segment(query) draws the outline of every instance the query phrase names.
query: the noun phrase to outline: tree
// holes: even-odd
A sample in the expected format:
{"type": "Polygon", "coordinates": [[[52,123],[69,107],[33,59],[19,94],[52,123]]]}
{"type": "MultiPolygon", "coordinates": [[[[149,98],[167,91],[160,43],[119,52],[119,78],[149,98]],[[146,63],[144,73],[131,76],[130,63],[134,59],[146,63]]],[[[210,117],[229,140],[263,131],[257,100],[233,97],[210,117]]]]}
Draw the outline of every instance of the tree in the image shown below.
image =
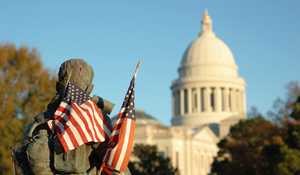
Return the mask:
{"type": "Polygon", "coordinates": [[[264,147],[266,145],[278,143],[281,145],[282,141],[281,135],[282,135],[280,127],[274,125],[260,116],[248,120],[242,120],[237,124],[231,127],[229,137],[222,140],[218,143],[220,150],[212,165],[212,172],[216,172],[218,175],[241,174],[259,174],[265,163],[264,159],[261,158],[260,152],[264,147]]]}
{"type": "Polygon", "coordinates": [[[294,104],[297,99],[298,96],[300,96],[300,87],[297,81],[292,81],[285,86],[285,87],[287,91],[286,95],[286,99],[284,100],[280,98],[277,98],[277,99],[274,103],[271,111],[268,112],[268,117],[273,120],[273,121],[279,125],[281,125],[286,128],[291,119],[290,115],[294,107],[294,104]]]}
{"type": "Polygon", "coordinates": [[[33,121],[33,117],[39,113],[45,111],[48,103],[55,94],[55,82],[57,81],[53,73],[49,70],[44,68],[37,50],[34,48],[30,50],[29,48],[24,46],[17,48],[12,44],[0,44],[0,134],[1,138],[0,151],[0,175],[8,175],[12,174],[12,161],[9,147],[20,141],[25,128],[27,124],[33,121]]]}
{"type": "Polygon", "coordinates": [[[253,108],[251,112],[251,119],[242,121],[231,127],[229,136],[226,138],[220,141],[218,145],[220,149],[218,156],[214,159],[212,171],[220,175],[231,174],[277,175],[300,175],[300,128],[299,124],[300,120],[300,96],[299,98],[300,89],[297,82],[292,82],[287,85],[288,92],[286,101],[279,99],[275,101],[273,111],[269,113],[273,118],[275,122],[270,122],[265,119],[253,108]],[[297,99],[297,101],[292,101],[297,99]]]}
{"type": "Polygon", "coordinates": [[[173,168],[169,158],[164,158],[159,155],[156,145],[151,146],[151,145],[136,144],[133,149],[133,155],[139,160],[137,161],[130,161],[128,167],[133,175],[147,175],[151,174],[160,175],[174,175],[178,174],[178,170],[177,168],[173,168]]]}

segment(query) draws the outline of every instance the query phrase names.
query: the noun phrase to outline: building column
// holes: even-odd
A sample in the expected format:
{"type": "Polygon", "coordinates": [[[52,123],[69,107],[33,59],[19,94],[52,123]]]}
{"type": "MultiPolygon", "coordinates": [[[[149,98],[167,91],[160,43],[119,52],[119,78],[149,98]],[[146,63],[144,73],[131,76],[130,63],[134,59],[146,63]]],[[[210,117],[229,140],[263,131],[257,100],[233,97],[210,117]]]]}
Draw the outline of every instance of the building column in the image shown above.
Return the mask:
{"type": "Polygon", "coordinates": [[[192,98],[193,100],[192,95],[192,88],[188,88],[187,90],[188,94],[188,99],[187,97],[188,103],[187,102],[188,107],[188,114],[191,114],[192,112],[192,98]]]}
{"type": "Polygon", "coordinates": [[[184,115],[184,91],[182,88],[180,91],[180,114],[183,115],[184,115]]]}

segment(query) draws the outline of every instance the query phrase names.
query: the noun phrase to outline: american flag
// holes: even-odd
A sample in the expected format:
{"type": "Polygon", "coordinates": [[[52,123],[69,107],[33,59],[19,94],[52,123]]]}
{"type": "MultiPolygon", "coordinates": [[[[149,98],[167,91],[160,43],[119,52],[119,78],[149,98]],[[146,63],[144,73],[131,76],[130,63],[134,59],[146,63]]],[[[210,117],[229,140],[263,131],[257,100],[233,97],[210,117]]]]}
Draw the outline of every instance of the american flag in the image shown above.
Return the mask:
{"type": "Polygon", "coordinates": [[[105,119],[102,113],[89,95],[75,84],[69,81],[67,86],[66,93],[54,115],[55,120],[54,121],[55,129],[57,133],[58,137],[64,148],[66,152],[86,143],[91,142],[102,142],[109,139],[112,129],[108,122],[105,119]]]}
{"type": "Polygon", "coordinates": [[[135,75],[132,80],[129,88],[126,95],[115,125],[112,133],[110,138],[108,142],[107,150],[102,163],[101,167],[107,174],[112,174],[112,170],[116,170],[118,171],[125,172],[127,167],[132,149],[134,136],[135,122],[134,94],[134,85],[135,75]]]}

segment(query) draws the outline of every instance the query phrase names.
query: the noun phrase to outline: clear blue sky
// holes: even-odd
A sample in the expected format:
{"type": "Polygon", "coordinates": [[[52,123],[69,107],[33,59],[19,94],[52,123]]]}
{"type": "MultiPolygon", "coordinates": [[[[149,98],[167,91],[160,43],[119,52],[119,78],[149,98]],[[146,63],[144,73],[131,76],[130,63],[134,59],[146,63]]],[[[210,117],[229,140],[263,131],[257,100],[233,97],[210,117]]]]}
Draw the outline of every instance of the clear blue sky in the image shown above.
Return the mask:
{"type": "Polygon", "coordinates": [[[106,1],[96,0],[85,1],[79,0],[49,1],[27,0],[0,0],[0,43],[13,42],[17,47],[24,45],[37,48],[46,67],[53,69],[55,75],[61,63],[72,58],[82,58],[93,66],[95,73],[94,83],[95,88],[91,95],[96,94],[116,104],[111,116],[118,114],[123,100],[138,61],[142,61],[136,81],[136,109],[141,109],[158,119],[168,126],[171,119],[171,82],[179,77],[177,70],[186,47],[200,34],[200,23],[204,13],[204,9],[208,9],[209,14],[213,21],[213,30],[218,38],[224,41],[232,51],[239,69],[239,75],[245,79],[247,84],[246,97],[248,110],[253,106],[257,107],[264,116],[272,107],[273,102],[279,97],[285,98],[285,85],[291,81],[300,81],[300,0],[267,0],[263,1],[259,0],[244,1],[236,0],[216,1],[188,0],[147,0],[106,1]]]}

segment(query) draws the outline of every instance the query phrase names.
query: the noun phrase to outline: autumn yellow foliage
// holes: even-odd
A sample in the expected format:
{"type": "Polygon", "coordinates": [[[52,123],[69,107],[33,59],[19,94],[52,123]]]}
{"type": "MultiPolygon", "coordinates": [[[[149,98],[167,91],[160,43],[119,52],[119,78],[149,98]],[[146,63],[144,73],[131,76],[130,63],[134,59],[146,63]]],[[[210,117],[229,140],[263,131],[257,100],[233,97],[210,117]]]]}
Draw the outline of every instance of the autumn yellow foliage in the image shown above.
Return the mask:
{"type": "Polygon", "coordinates": [[[56,72],[50,70],[45,68],[42,62],[39,54],[35,48],[31,49],[27,47],[23,46],[17,49],[14,44],[7,43],[9,44],[0,44],[0,134],[1,138],[0,151],[0,175],[8,175],[13,174],[12,169],[12,162],[10,150],[10,147],[20,141],[25,128],[27,124],[33,121],[34,116],[46,110],[47,105],[55,93],[56,72]]]}

